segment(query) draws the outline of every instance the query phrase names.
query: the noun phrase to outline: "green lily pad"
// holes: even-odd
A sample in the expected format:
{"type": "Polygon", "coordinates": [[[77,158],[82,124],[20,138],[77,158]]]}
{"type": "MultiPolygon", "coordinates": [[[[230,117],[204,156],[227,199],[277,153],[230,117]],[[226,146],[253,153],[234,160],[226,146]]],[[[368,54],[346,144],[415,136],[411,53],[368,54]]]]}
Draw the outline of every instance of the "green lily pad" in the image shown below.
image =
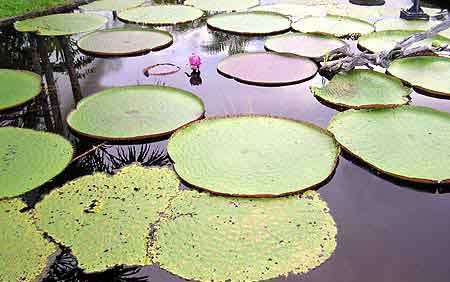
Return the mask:
{"type": "Polygon", "coordinates": [[[290,33],[288,34],[268,38],[265,42],[265,47],[266,49],[280,53],[288,53],[311,58],[321,61],[326,55],[335,50],[346,46],[345,42],[332,36],[300,33],[290,33]]]}
{"type": "Polygon", "coordinates": [[[175,130],[195,120],[202,118],[205,112],[203,103],[200,98],[189,92],[169,87],[149,85],[120,87],[107,89],[84,99],[77,105],[77,109],[69,114],[67,121],[70,128],[81,135],[97,139],[123,141],[159,137],[171,134],[175,130]]]}
{"type": "Polygon", "coordinates": [[[40,94],[41,90],[41,77],[34,73],[26,71],[21,71],[5,69],[0,69],[0,85],[2,86],[0,92],[0,111],[16,107],[24,104],[40,94]]]}
{"type": "Polygon", "coordinates": [[[30,214],[26,213],[21,213],[20,210],[26,207],[24,203],[17,199],[0,201],[0,281],[10,281],[33,282],[38,281],[38,277],[42,274],[48,262],[48,258],[57,251],[55,245],[44,239],[43,234],[37,230],[32,221],[30,214]]]}
{"type": "Polygon", "coordinates": [[[98,29],[105,25],[107,21],[107,18],[98,15],[90,14],[56,14],[52,15],[34,18],[21,21],[17,21],[14,25],[15,29],[20,32],[29,32],[36,33],[42,36],[64,36],[93,31],[98,29]]]}
{"type": "Polygon", "coordinates": [[[433,94],[446,96],[450,96],[450,58],[431,56],[426,56],[424,57],[414,57],[399,59],[392,62],[387,71],[392,75],[411,85],[416,88],[433,94]]]}
{"type": "Polygon", "coordinates": [[[203,16],[203,12],[199,9],[192,7],[180,5],[162,5],[158,6],[148,6],[131,9],[123,11],[118,14],[118,18],[122,21],[128,23],[132,23],[150,25],[173,25],[191,22],[197,20],[203,16]]]}
{"type": "Polygon", "coordinates": [[[244,53],[231,56],[224,59],[219,63],[218,68],[219,73],[235,79],[240,82],[256,85],[267,86],[277,86],[293,84],[308,80],[315,76],[318,70],[317,65],[310,59],[290,54],[282,54],[271,52],[256,52],[254,53],[244,53]]]}
{"type": "MultiPolygon", "coordinates": [[[[431,20],[432,21],[414,20],[407,20],[397,18],[393,19],[384,19],[379,21],[375,23],[375,28],[377,32],[381,31],[390,30],[398,30],[419,31],[425,31],[441,23],[441,21],[437,21],[431,20]]],[[[450,31],[447,30],[440,33],[440,35],[450,38],[450,31]]]]}
{"type": "Polygon", "coordinates": [[[326,5],[336,5],[340,3],[340,1],[338,0],[277,0],[277,3],[290,4],[305,5],[309,6],[326,5]]]}
{"type": "MultiPolygon", "coordinates": [[[[388,50],[392,50],[398,42],[399,42],[415,33],[420,32],[418,31],[394,30],[387,30],[385,31],[375,32],[363,36],[359,38],[358,42],[358,46],[364,50],[368,50],[375,53],[388,50]]],[[[440,35],[436,35],[432,37],[419,42],[412,45],[412,47],[416,47],[420,46],[429,45],[431,46],[434,42],[440,42],[440,44],[450,44],[450,39],[440,35]]]]}
{"type": "Polygon", "coordinates": [[[70,248],[77,259],[80,267],[87,272],[100,272],[118,265],[146,265],[151,262],[147,254],[147,245],[149,238],[149,227],[157,221],[160,215],[167,207],[171,199],[178,193],[179,181],[175,173],[167,168],[145,168],[138,165],[132,165],[123,169],[112,177],[101,173],[83,177],[68,183],[58,189],[53,191],[36,206],[37,226],[47,233],[58,242],[70,248]]]}
{"type": "Polygon", "coordinates": [[[324,130],[311,124],[287,119],[259,116],[241,116],[237,117],[207,119],[193,123],[176,132],[169,141],[168,152],[173,161],[176,172],[185,181],[197,187],[219,194],[241,196],[270,197],[290,194],[316,186],[330,177],[336,165],[339,150],[333,138],[324,130]]]}
{"type": "Polygon", "coordinates": [[[337,228],[326,204],[315,191],[307,191],[301,196],[295,196],[272,199],[255,199],[220,197],[194,191],[187,191],[181,193],[172,203],[167,216],[163,218],[158,226],[154,240],[150,247],[153,258],[162,268],[186,279],[196,281],[260,281],[292,273],[296,274],[305,273],[317,267],[330,258],[336,247],[337,228]]]}
{"type": "Polygon", "coordinates": [[[128,56],[145,54],[151,51],[161,50],[170,46],[173,42],[173,38],[171,34],[165,31],[137,28],[118,28],[94,32],[83,37],[78,42],[79,48],[85,53],[96,56],[128,56]]]}
{"type": "Polygon", "coordinates": [[[389,17],[398,17],[400,14],[400,9],[384,6],[360,6],[347,3],[348,4],[330,5],[326,6],[326,10],[329,15],[333,15],[351,17],[359,19],[370,23],[374,23],[384,18],[389,17]]]}
{"type": "Polygon", "coordinates": [[[222,31],[236,34],[251,35],[265,35],[281,33],[288,31],[290,28],[290,20],[286,17],[276,13],[268,12],[235,12],[231,13],[221,14],[208,18],[207,23],[210,28],[216,29],[222,31]]]}
{"type": "Polygon", "coordinates": [[[207,0],[185,0],[184,5],[194,6],[195,7],[205,11],[221,12],[232,11],[245,10],[252,7],[257,6],[260,2],[257,0],[213,0],[215,1],[207,0]]]}
{"type": "Polygon", "coordinates": [[[324,17],[310,17],[302,19],[292,24],[292,28],[297,31],[305,33],[314,33],[330,35],[339,37],[358,36],[370,33],[374,31],[373,25],[367,22],[355,18],[340,16],[329,15],[324,17]]]}
{"type": "Polygon", "coordinates": [[[411,89],[404,87],[401,81],[385,74],[369,70],[360,69],[354,70],[342,75],[338,74],[323,88],[315,87],[310,87],[315,96],[327,102],[341,107],[358,109],[369,108],[384,108],[393,107],[406,104],[408,101],[407,96],[411,94],[411,89]]]}
{"type": "Polygon", "coordinates": [[[450,131],[450,114],[425,107],[404,106],[393,109],[361,110],[350,110],[336,115],[328,127],[342,147],[374,168],[392,176],[412,181],[424,183],[431,183],[450,182],[450,131]]]}
{"type": "Polygon", "coordinates": [[[323,16],[327,13],[324,9],[318,6],[311,6],[291,4],[274,4],[270,5],[266,5],[260,6],[250,9],[252,11],[257,11],[272,12],[280,14],[286,16],[290,16],[300,18],[311,16],[323,16]]]}
{"type": "Polygon", "coordinates": [[[36,188],[50,180],[61,172],[68,165],[72,158],[73,150],[71,143],[59,135],[27,129],[5,127],[0,129],[0,183],[2,184],[0,188],[0,198],[15,197],[36,188]]]}
{"type": "Polygon", "coordinates": [[[121,1],[115,0],[99,0],[101,1],[97,1],[78,7],[82,10],[87,11],[120,11],[128,9],[137,7],[145,3],[145,0],[119,0],[121,1]]]}

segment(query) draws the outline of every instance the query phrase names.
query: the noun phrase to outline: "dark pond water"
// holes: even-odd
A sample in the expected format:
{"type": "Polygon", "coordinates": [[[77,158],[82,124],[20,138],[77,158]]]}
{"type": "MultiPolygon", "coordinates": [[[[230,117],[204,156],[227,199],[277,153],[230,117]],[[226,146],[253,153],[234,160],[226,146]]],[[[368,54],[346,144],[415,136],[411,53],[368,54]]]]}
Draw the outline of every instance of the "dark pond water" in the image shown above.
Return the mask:
{"type": "MultiPolygon", "coordinates": [[[[437,282],[450,281],[450,219],[450,187],[417,185],[405,182],[398,182],[372,171],[352,158],[344,155],[340,159],[334,177],[318,190],[328,203],[338,227],[338,246],[331,259],[318,268],[304,275],[273,280],[303,281],[368,282],[397,282],[401,281],[418,282],[437,282]]],[[[192,24],[174,28],[167,28],[175,37],[174,45],[165,50],[138,57],[118,59],[96,59],[84,56],[77,51],[73,41],[68,45],[75,56],[75,68],[83,97],[109,87],[139,84],[156,84],[176,87],[193,92],[202,98],[206,106],[208,117],[235,114],[265,114],[285,117],[312,122],[324,128],[337,111],[318,102],[309,91],[309,86],[322,84],[325,80],[319,76],[302,84],[284,87],[266,88],[242,84],[222,76],[216,70],[217,63],[223,58],[231,54],[263,50],[263,38],[256,38],[233,36],[208,30],[203,20],[192,24]],[[181,71],[173,75],[146,77],[143,73],[144,67],[161,63],[171,63],[181,67],[181,71]],[[188,77],[187,59],[193,51],[201,56],[204,62],[201,70],[201,77],[188,77]]],[[[56,41],[48,40],[48,52],[56,83],[50,90],[58,93],[58,100],[49,101],[43,97],[38,98],[34,104],[0,115],[0,126],[19,126],[51,131],[64,135],[72,141],[79,156],[100,144],[75,137],[68,131],[64,119],[74,106],[74,97],[68,76],[62,60],[60,44],[56,41]]],[[[27,194],[25,198],[31,206],[50,190],[71,179],[97,171],[109,171],[137,160],[151,164],[164,164],[166,139],[135,144],[104,145],[80,158],[60,176],[51,183],[27,194]]],[[[4,29],[0,35],[0,68],[32,69],[34,48],[29,43],[29,37],[4,29]]],[[[131,281],[181,281],[183,280],[153,266],[136,270],[138,275],[131,276],[120,269],[92,276],[86,276],[75,271],[46,281],[75,281],[76,276],[81,281],[117,281],[121,278],[131,281]]],[[[427,106],[450,112],[450,101],[414,93],[410,104],[427,106]]],[[[387,4],[397,7],[409,7],[409,0],[392,1],[387,4]]],[[[114,22],[109,14],[111,19],[107,27],[122,26],[121,22],[114,22]]],[[[69,255],[67,260],[59,259],[60,263],[66,261],[69,267],[72,262],[69,255]]],[[[406,150],[404,154],[415,154],[406,150]]]]}

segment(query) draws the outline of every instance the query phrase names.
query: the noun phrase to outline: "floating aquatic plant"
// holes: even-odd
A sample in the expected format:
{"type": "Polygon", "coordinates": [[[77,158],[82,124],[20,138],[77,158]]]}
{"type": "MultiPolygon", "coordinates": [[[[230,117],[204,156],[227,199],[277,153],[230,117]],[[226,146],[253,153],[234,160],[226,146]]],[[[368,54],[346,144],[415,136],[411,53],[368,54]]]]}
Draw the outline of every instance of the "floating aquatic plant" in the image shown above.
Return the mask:
{"type": "Polygon", "coordinates": [[[311,6],[292,4],[273,4],[271,5],[266,5],[260,6],[250,9],[250,11],[259,11],[272,12],[280,14],[286,16],[290,16],[298,18],[302,18],[310,16],[323,16],[327,13],[324,9],[319,6],[311,6]]]}
{"type": "Polygon", "coordinates": [[[72,158],[73,150],[71,143],[62,137],[58,135],[45,132],[40,132],[28,129],[6,127],[0,129],[0,198],[11,197],[18,196],[39,186],[50,180],[61,172],[68,165],[72,158]]]}
{"type": "Polygon", "coordinates": [[[120,265],[145,265],[150,263],[146,248],[149,237],[149,226],[157,221],[159,214],[165,210],[171,200],[178,191],[179,181],[175,173],[167,168],[145,168],[138,165],[132,165],[121,170],[112,177],[102,173],[98,173],[75,180],[52,192],[36,205],[36,215],[38,227],[46,232],[58,242],[71,249],[78,261],[80,267],[87,272],[99,272],[120,265]]]}
{"type": "Polygon", "coordinates": [[[257,85],[266,86],[277,86],[288,85],[302,82],[310,79],[316,75],[318,68],[316,64],[310,59],[290,54],[282,54],[271,52],[256,52],[254,53],[244,53],[231,56],[224,59],[219,63],[217,68],[220,73],[224,75],[235,79],[240,82],[257,85]]]}
{"type": "Polygon", "coordinates": [[[311,87],[313,94],[329,103],[342,107],[359,109],[366,108],[380,108],[393,107],[405,104],[408,102],[407,96],[411,94],[411,89],[403,86],[401,81],[385,74],[370,70],[357,69],[344,74],[337,74],[327,85],[322,88],[316,87],[311,87]]]}
{"type": "Polygon", "coordinates": [[[41,77],[34,73],[26,71],[21,71],[5,69],[0,69],[0,85],[2,86],[0,90],[0,111],[12,108],[23,104],[29,101],[39,95],[41,91],[41,77]]]}
{"type": "Polygon", "coordinates": [[[102,0],[98,1],[94,1],[94,2],[78,7],[82,10],[87,11],[120,11],[128,9],[137,7],[145,3],[145,0],[119,0],[121,1],[115,0],[102,0]]]}
{"type": "Polygon", "coordinates": [[[193,185],[215,193],[240,196],[250,196],[267,197],[284,195],[293,193],[313,187],[327,179],[332,173],[337,163],[337,158],[339,150],[333,138],[324,130],[311,124],[287,119],[259,116],[241,116],[237,117],[207,119],[193,123],[176,132],[169,141],[168,152],[177,173],[182,179],[193,185]]]}
{"type": "Polygon", "coordinates": [[[173,38],[171,34],[165,31],[147,29],[137,28],[114,28],[116,29],[111,29],[94,32],[83,37],[78,41],[78,45],[81,51],[90,55],[97,56],[104,56],[108,57],[115,56],[125,56],[142,55],[150,52],[164,49],[170,46],[173,42],[173,38]]]}
{"type": "Polygon", "coordinates": [[[132,86],[107,89],[84,99],[77,105],[77,109],[69,114],[67,121],[70,128],[79,134],[93,138],[108,140],[132,140],[159,137],[170,134],[182,126],[194,120],[202,118],[204,114],[204,106],[200,98],[189,92],[170,87],[147,85],[149,86],[132,86]]]}
{"type": "Polygon", "coordinates": [[[44,239],[43,234],[37,230],[33,223],[31,215],[26,212],[19,212],[26,207],[24,203],[18,199],[12,199],[0,201],[0,281],[8,281],[35,282],[44,271],[49,258],[56,250],[55,245],[44,239]]]}
{"type": "Polygon", "coordinates": [[[259,4],[259,0],[216,0],[212,1],[208,0],[184,0],[184,5],[194,6],[195,7],[205,11],[218,12],[233,11],[244,10],[250,8],[259,4]]]}
{"type": "Polygon", "coordinates": [[[201,193],[194,191],[185,191],[173,200],[168,211],[156,228],[156,233],[150,246],[150,252],[155,262],[165,269],[188,280],[205,281],[256,281],[265,280],[279,276],[285,276],[289,273],[305,273],[317,267],[329,258],[336,247],[337,228],[326,204],[315,191],[309,191],[300,196],[295,196],[272,199],[252,199],[212,196],[207,193],[201,193]]]}
{"type": "Polygon", "coordinates": [[[425,107],[404,106],[393,109],[361,110],[351,110],[335,115],[328,128],[334,135],[339,144],[349,152],[373,167],[389,175],[407,180],[424,183],[450,182],[450,145],[448,141],[450,137],[450,114],[425,107]]]}
{"type": "Polygon", "coordinates": [[[199,9],[192,7],[180,5],[162,5],[158,6],[150,6],[140,7],[123,11],[118,14],[118,18],[123,21],[129,23],[133,23],[149,25],[173,25],[191,22],[197,20],[203,16],[203,12],[199,9]]]}

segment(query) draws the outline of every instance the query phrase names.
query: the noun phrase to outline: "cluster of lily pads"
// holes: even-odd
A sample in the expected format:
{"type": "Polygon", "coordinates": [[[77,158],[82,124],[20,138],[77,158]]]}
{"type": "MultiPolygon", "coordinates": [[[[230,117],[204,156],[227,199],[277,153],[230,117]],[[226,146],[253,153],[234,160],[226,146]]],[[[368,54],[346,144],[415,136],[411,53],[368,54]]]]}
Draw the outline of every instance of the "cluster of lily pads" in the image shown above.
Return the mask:
{"type": "MultiPolygon", "coordinates": [[[[323,101],[349,110],[336,114],[327,129],[302,121],[266,116],[241,116],[204,118],[205,106],[200,98],[184,90],[156,85],[110,88],[82,100],[66,119],[70,129],[79,135],[105,141],[125,141],[170,136],[167,149],[174,166],[145,168],[136,164],[124,168],[112,176],[100,173],[76,179],[51,192],[33,210],[22,212],[26,206],[17,197],[49,181],[63,170],[72,159],[73,151],[71,143],[58,135],[17,128],[0,128],[0,227],[0,281],[33,281],[42,274],[48,259],[57,249],[56,243],[69,247],[85,272],[100,272],[119,265],[146,265],[154,263],[183,278],[202,281],[258,281],[292,273],[304,273],[320,265],[330,257],[336,247],[337,228],[326,204],[317,192],[312,190],[332,177],[342,148],[376,169],[392,176],[417,182],[434,183],[450,182],[450,114],[424,107],[408,106],[411,87],[440,95],[450,95],[450,58],[436,56],[404,58],[393,62],[385,74],[371,70],[361,69],[337,75],[325,87],[311,87],[313,94],[323,101]],[[181,179],[197,189],[188,191],[179,189],[181,179]],[[54,241],[45,240],[41,232],[48,234],[54,241]]],[[[145,6],[142,0],[115,1],[103,0],[81,7],[83,11],[104,10],[116,11],[120,21],[157,26],[193,21],[203,16],[203,11],[228,12],[207,18],[209,28],[246,35],[269,35],[293,30],[299,31],[267,38],[265,45],[268,52],[240,54],[225,59],[218,64],[218,72],[242,82],[266,86],[277,86],[303,82],[317,75],[319,62],[327,59],[327,54],[349,44],[340,37],[359,35],[359,48],[375,52],[389,48],[412,32],[398,27],[407,24],[398,20],[376,22],[349,17],[345,8],[336,9],[337,15],[326,14],[328,8],[286,4],[255,7],[258,1],[226,0],[217,1],[189,0],[183,5],[145,6]]],[[[168,47],[174,41],[170,33],[154,29],[132,28],[95,31],[105,24],[106,18],[91,14],[60,14],[16,22],[15,29],[44,36],[63,36],[93,31],[80,39],[77,43],[83,52],[101,57],[138,55],[168,47]]],[[[0,96],[0,111],[27,103],[41,92],[40,77],[28,72],[0,69],[0,83],[6,87],[0,96]]],[[[449,42],[445,35],[438,35],[424,43],[449,42]]]]}

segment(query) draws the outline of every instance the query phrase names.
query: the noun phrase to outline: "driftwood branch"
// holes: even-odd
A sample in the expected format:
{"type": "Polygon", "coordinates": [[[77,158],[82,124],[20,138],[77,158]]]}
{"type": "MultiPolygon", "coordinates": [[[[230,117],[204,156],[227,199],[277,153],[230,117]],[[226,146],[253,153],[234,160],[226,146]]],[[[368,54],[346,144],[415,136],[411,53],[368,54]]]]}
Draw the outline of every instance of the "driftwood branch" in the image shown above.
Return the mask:
{"type": "Polygon", "coordinates": [[[329,56],[330,59],[337,56],[344,57],[339,59],[330,61],[326,61],[322,63],[321,70],[329,73],[347,72],[359,66],[365,66],[369,68],[374,65],[387,68],[392,61],[396,59],[410,56],[414,54],[423,53],[429,53],[450,52],[450,47],[447,43],[439,46],[426,46],[412,47],[413,44],[420,42],[450,28],[450,19],[446,19],[445,21],[431,28],[427,31],[416,33],[397,43],[395,47],[391,50],[387,50],[377,53],[370,53],[366,51],[362,52],[356,52],[351,50],[349,46],[338,49],[332,52],[329,56]]]}

